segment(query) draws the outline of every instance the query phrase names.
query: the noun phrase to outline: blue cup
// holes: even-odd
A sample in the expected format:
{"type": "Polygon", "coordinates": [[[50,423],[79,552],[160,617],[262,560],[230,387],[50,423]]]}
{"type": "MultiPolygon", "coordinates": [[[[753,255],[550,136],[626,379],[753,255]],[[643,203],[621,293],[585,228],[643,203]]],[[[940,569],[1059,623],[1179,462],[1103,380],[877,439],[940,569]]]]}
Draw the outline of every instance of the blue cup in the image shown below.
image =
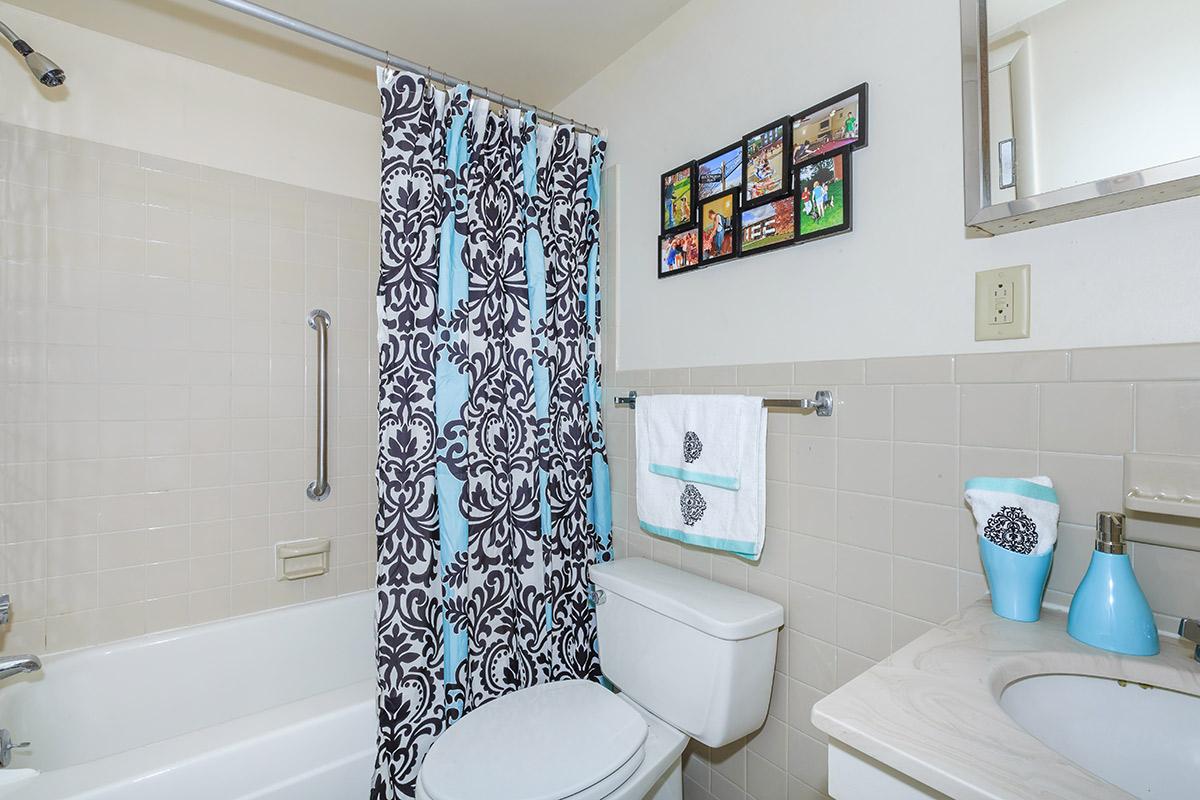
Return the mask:
{"type": "Polygon", "coordinates": [[[1053,550],[1041,555],[1026,555],[1007,550],[980,536],[981,558],[991,592],[992,611],[999,616],[1021,622],[1034,622],[1039,619],[1043,594],[1052,562],[1053,550]]]}

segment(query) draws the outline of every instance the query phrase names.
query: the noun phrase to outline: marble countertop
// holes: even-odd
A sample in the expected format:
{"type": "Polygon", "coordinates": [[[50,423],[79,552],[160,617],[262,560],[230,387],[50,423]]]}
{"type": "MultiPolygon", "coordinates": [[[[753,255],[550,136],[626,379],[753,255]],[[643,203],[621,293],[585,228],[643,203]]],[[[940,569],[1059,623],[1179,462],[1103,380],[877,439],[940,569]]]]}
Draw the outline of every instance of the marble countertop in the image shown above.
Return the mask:
{"type": "Polygon", "coordinates": [[[1038,623],[1020,623],[994,616],[986,599],[966,609],[961,615],[925,634],[817,703],[812,712],[813,723],[829,736],[957,800],[1014,800],[1033,797],[1078,800],[1129,800],[1129,794],[1082,769],[1029,734],[1007,715],[997,702],[1004,687],[1021,678],[1041,674],[1079,674],[1128,680],[1200,695],[1200,666],[1192,657],[1192,645],[1171,637],[1162,637],[1160,654],[1153,657],[1122,656],[1086,646],[1067,635],[1065,612],[1045,609],[1038,623]]]}

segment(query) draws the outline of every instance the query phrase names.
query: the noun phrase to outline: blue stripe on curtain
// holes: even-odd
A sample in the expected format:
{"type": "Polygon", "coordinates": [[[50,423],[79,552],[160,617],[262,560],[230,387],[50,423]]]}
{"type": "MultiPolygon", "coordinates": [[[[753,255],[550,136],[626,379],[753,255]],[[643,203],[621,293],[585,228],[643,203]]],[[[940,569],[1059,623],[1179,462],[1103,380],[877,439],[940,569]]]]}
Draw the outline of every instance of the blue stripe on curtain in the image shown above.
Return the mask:
{"type": "Polygon", "coordinates": [[[601,211],[600,196],[601,176],[606,148],[605,140],[596,137],[592,145],[587,182],[587,196],[591,208],[587,224],[587,278],[586,317],[591,345],[588,352],[587,365],[588,380],[585,392],[589,421],[593,430],[592,478],[593,490],[588,508],[589,518],[595,529],[602,554],[611,556],[612,517],[611,512],[611,481],[606,455],[606,445],[599,411],[602,399],[599,352],[601,338],[599,329],[601,295],[599,283],[599,224],[601,211]]]}
{"type": "MultiPolygon", "coordinates": [[[[437,357],[435,398],[437,429],[443,433],[438,442],[437,485],[439,497],[460,497],[464,491],[465,479],[451,468],[451,450],[465,447],[465,430],[451,425],[461,414],[469,393],[467,375],[451,362],[449,345],[461,339],[448,324],[455,309],[466,302],[468,293],[468,274],[463,262],[464,238],[456,233],[456,216],[451,213],[445,215],[439,231],[438,333],[441,344],[437,357]],[[459,435],[454,439],[445,432],[454,432],[459,435]]],[[[469,93],[466,87],[458,86],[448,104],[448,121],[445,142],[445,175],[452,209],[466,204],[466,186],[455,178],[469,157],[469,139],[465,131],[469,108],[469,93]]],[[[459,503],[439,503],[441,569],[439,574],[445,604],[455,604],[459,589],[446,578],[447,567],[465,559],[468,543],[468,524],[459,503]]],[[[464,712],[463,692],[456,677],[469,652],[467,629],[456,626],[452,617],[446,615],[443,619],[444,654],[443,658],[444,680],[455,688],[446,695],[447,711],[453,720],[464,712]]]]}

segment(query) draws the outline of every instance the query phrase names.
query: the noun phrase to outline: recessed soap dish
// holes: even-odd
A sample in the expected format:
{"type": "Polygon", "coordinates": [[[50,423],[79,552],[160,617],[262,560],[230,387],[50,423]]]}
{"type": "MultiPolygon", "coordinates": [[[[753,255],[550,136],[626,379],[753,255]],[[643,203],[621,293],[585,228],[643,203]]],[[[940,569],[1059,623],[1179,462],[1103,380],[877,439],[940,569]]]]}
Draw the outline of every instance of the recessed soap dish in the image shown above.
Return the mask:
{"type": "Polygon", "coordinates": [[[282,581],[321,576],[329,571],[330,540],[326,538],[313,538],[309,539],[279,542],[276,546],[276,579],[282,581]]]}
{"type": "Polygon", "coordinates": [[[1153,454],[1129,453],[1124,456],[1125,505],[1127,509],[1142,512],[1200,518],[1200,458],[1153,454]]]}

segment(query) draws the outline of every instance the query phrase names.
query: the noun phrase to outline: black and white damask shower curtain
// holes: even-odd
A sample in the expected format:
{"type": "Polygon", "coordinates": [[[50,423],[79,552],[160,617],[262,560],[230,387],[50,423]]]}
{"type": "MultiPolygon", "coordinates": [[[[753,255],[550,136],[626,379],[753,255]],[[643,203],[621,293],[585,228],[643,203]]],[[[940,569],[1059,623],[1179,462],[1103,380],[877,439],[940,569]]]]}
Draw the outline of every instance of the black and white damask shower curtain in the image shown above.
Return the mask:
{"type": "Polygon", "coordinates": [[[418,75],[380,71],[382,118],[381,274],[378,290],[380,381],[379,404],[377,622],[379,748],[372,792],[374,800],[412,797],[420,763],[435,738],[462,715],[500,695],[544,681],[599,677],[594,616],[586,579],[590,562],[610,559],[611,501],[602,427],[600,422],[598,249],[599,189],[605,142],[562,127],[539,126],[531,113],[493,114],[463,86],[445,95],[418,75]]]}

